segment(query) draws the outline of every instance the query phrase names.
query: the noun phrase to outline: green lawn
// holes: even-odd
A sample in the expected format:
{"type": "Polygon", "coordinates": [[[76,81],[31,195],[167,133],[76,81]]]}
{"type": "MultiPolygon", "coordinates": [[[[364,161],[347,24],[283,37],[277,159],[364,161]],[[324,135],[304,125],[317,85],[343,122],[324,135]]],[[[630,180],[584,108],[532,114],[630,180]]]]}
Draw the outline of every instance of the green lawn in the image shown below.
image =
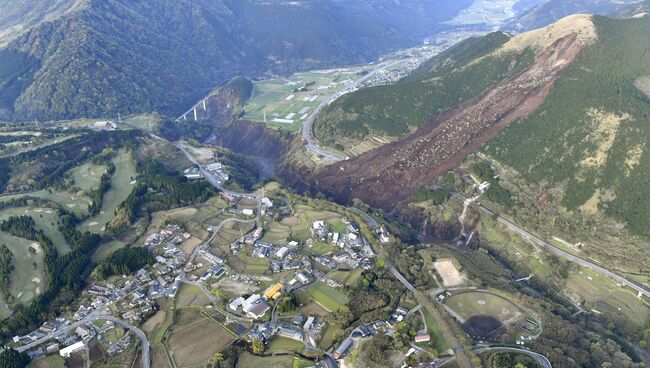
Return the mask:
{"type": "Polygon", "coordinates": [[[237,363],[236,368],[258,368],[262,367],[267,368],[289,368],[293,366],[293,362],[294,358],[290,356],[275,356],[263,357],[254,355],[247,352],[244,352],[239,358],[237,363]]]}
{"type": "Polygon", "coordinates": [[[106,166],[95,164],[91,162],[87,162],[74,168],[69,171],[69,176],[72,180],[72,184],[87,193],[95,189],[99,186],[101,176],[106,172],[106,166]]]}
{"type": "Polygon", "coordinates": [[[328,323],[327,326],[323,332],[321,340],[318,343],[318,347],[322,349],[328,349],[333,343],[335,336],[343,332],[339,324],[332,323],[328,323]]]}
{"type": "Polygon", "coordinates": [[[57,203],[79,216],[87,215],[88,207],[90,201],[87,196],[80,195],[77,193],[73,193],[62,191],[56,191],[50,192],[46,190],[39,191],[23,194],[0,196],[0,201],[7,201],[15,198],[19,198],[27,196],[47,199],[57,203]]]}
{"type": "Polygon", "coordinates": [[[439,353],[447,349],[448,345],[443,338],[438,326],[432,316],[423,308],[421,308],[424,318],[426,322],[428,332],[432,339],[429,342],[417,344],[424,348],[430,347],[434,349],[439,353]]]}
{"type": "Polygon", "coordinates": [[[305,289],[305,291],[321,306],[325,309],[331,312],[335,312],[343,305],[347,303],[347,298],[344,293],[321,282],[316,282],[305,289]]]}
{"type": "Polygon", "coordinates": [[[14,270],[11,274],[11,286],[10,291],[17,301],[25,303],[29,301],[35,296],[43,292],[45,286],[43,272],[43,251],[40,245],[30,240],[16,237],[4,232],[0,232],[0,244],[5,244],[11,251],[13,255],[14,270]],[[30,251],[30,249],[38,249],[37,253],[30,251]]]}
{"type": "Polygon", "coordinates": [[[97,249],[92,258],[92,262],[98,263],[109,257],[113,252],[119,249],[123,248],[128,244],[116,240],[104,243],[97,249]]]}
{"type": "Polygon", "coordinates": [[[272,352],[277,351],[293,351],[298,352],[302,351],[304,345],[302,342],[295,340],[279,336],[275,336],[271,341],[269,345],[268,350],[272,352]]]}
{"type": "Polygon", "coordinates": [[[336,249],[335,248],[332,244],[330,244],[322,242],[316,242],[310,247],[306,248],[306,250],[314,255],[319,256],[326,254],[336,249]]]}
{"type": "Polygon", "coordinates": [[[341,220],[336,220],[331,224],[331,228],[333,232],[336,232],[342,235],[347,233],[347,225],[340,221],[341,220]]]}
{"type": "Polygon", "coordinates": [[[121,151],[113,160],[115,167],[115,171],[111,179],[111,187],[104,196],[102,202],[102,206],[99,214],[83,222],[80,226],[80,230],[85,231],[98,232],[103,231],[104,226],[113,218],[115,211],[119,205],[130,193],[135,183],[133,181],[136,175],[135,165],[129,154],[125,151],[121,151]]]}
{"type": "Polygon", "coordinates": [[[70,249],[65,239],[58,229],[58,217],[55,212],[55,211],[49,208],[31,207],[11,207],[0,210],[0,221],[13,216],[18,216],[27,215],[33,218],[37,229],[43,230],[45,234],[55,245],[59,253],[64,254],[68,253],[70,249]]]}

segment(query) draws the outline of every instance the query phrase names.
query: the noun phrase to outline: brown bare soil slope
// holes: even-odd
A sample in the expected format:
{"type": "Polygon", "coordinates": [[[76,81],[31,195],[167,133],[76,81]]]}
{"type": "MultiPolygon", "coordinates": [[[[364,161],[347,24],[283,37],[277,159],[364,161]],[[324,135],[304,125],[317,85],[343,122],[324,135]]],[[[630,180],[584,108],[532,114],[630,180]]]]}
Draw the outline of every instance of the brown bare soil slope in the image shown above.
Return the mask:
{"type": "Polygon", "coordinates": [[[534,63],[519,74],[506,80],[469,101],[445,112],[403,140],[385,145],[353,159],[326,167],[314,175],[313,183],[320,191],[332,196],[341,202],[350,203],[355,197],[373,206],[388,209],[398,202],[406,199],[415,188],[432,183],[436,178],[447,170],[456,166],[468,154],[476,151],[511,122],[527,115],[539,107],[551,91],[554,81],[582,50],[584,44],[575,32],[571,32],[555,41],[538,54],[534,63]]]}

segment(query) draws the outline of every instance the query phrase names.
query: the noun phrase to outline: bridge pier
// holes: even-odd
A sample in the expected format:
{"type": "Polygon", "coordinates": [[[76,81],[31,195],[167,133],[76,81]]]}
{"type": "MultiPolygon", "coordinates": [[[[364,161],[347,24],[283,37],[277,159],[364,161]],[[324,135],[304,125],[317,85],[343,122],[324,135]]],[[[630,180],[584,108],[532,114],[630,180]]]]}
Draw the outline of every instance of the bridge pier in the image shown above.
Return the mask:
{"type": "Polygon", "coordinates": [[[196,107],[194,107],[193,112],[194,117],[194,121],[197,121],[198,120],[197,115],[197,111],[196,107]]]}
{"type": "Polygon", "coordinates": [[[202,102],[203,110],[206,111],[207,111],[206,105],[206,101],[205,98],[202,102]]]}

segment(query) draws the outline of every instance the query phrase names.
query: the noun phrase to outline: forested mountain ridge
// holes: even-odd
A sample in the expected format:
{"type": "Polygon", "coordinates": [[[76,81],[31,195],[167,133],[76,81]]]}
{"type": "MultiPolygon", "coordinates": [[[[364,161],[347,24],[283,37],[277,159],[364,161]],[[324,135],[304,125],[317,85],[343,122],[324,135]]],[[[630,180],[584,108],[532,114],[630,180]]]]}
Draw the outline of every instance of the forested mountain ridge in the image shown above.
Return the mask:
{"type": "Polygon", "coordinates": [[[53,20],[61,16],[82,8],[87,0],[23,0],[19,1],[11,0],[0,0],[0,46],[3,46],[10,41],[16,38],[33,27],[44,21],[53,20]]]}
{"type": "Polygon", "coordinates": [[[625,9],[632,4],[636,4],[640,0],[545,0],[523,11],[515,18],[510,21],[507,28],[520,31],[536,29],[547,25],[569,15],[581,13],[589,14],[608,15],[625,9]]]}
{"type": "MultiPolygon", "coordinates": [[[[97,117],[156,110],[168,114],[178,113],[214,87],[237,75],[260,76],[269,73],[288,73],[296,70],[367,62],[388,51],[418,44],[415,37],[397,30],[387,23],[385,12],[377,11],[375,17],[363,14],[362,10],[372,8],[377,4],[354,3],[355,12],[350,11],[350,4],[320,0],[307,2],[264,2],[257,0],[186,0],[176,1],[86,0],[75,11],[35,26],[0,50],[0,118],[13,120],[60,119],[79,117],[97,117]]],[[[463,4],[445,7],[450,18],[463,4]]],[[[430,11],[438,2],[432,2],[424,7],[430,11]]],[[[410,3],[404,10],[416,6],[410,3]]]]}

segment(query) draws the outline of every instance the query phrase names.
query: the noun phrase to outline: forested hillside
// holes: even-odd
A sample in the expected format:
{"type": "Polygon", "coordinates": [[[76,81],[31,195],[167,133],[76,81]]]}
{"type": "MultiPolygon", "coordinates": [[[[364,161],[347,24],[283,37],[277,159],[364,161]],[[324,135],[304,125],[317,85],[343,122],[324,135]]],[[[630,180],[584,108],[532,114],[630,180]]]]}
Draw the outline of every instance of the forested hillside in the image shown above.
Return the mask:
{"type": "MultiPolygon", "coordinates": [[[[171,1],[89,0],[76,7],[74,11],[34,27],[0,50],[0,119],[24,120],[106,116],[156,110],[169,114],[176,114],[218,85],[236,75],[259,76],[268,73],[288,73],[296,70],[367,62],[388,51],[417,44],[416,31],[401,31],[394,28],[386,9],[369,3],[351,4],[321,0],[306,2],[268,2],[257,0],[189,0],[171,1]],[[373,14],[365,14],[370,8],[378,10],[373,14]]],[[[452,16],[464,3],[435,10],[436,1],[417,8],[415,3],[397,7],[407,14],[426,15],[433,12],[437,15],[416,28],[428,27],[429,23],[452,16]]]]}
{"type": "Polygon", "coordinates": [[[598,33],[598,41],[586,49],[573,64],[555,83],[554,89],[544,104],[530,116],[510,125],[487,146],[486,151],[498,160],[514,167],[530,182],[552,187],[557,186],[563,188],[561,201],[567,208],[591,213],[602,211],[626,223],[635,232],[650,235],[650,221],[646,215],[650,209],[650,190],[646,184],[650,166],[650,158],[647,151],[649,134],[648,121],[650,114],[650,41],[650,16],[636,19],[617,20],[601,17],[594,18],[598,33]]]}
{"type": "Polygon", "coordinates": [[[317,119],[315,132],[318,139],[331,144],[341,137],[362,139],[371,134],[394,136],[401,136],[429,121],[444,110],[472,98],[490,86],[520,71],[532,61],[532,55],[500,55],[496,57],[490,57],[474,62],[479,58],[497,49],[509,40],[509,36],[498,31],[484,37],[465,40],[425,63],[410,76],[396,84],[362,89],[338,99],[321,113],[317,119]]]}

